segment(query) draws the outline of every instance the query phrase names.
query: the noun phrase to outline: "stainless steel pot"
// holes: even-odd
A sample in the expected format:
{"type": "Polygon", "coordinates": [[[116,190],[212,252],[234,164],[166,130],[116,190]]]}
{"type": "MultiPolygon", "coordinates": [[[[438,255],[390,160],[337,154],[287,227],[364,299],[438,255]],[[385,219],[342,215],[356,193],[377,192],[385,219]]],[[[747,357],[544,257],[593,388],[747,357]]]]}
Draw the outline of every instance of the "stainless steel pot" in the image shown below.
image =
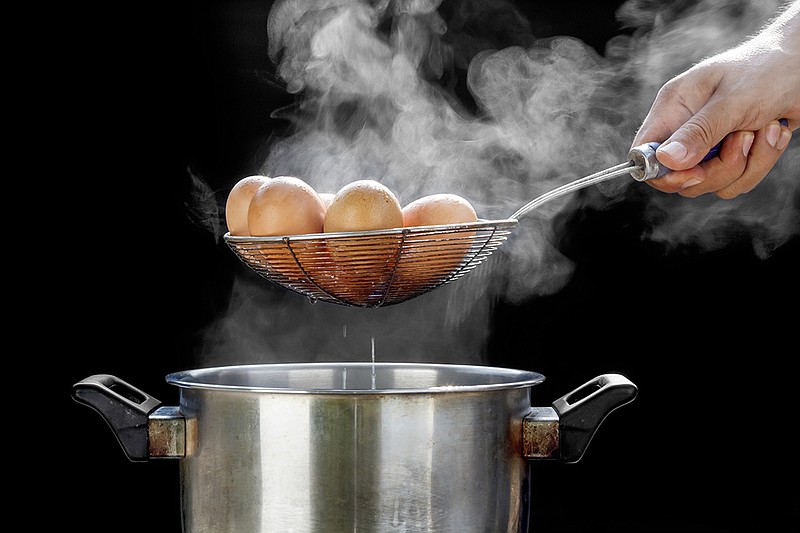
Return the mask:
{"type": "Polygon", "coordinates": [[[180,406],[163,406],[157,399],[111,375],[94,375],[74,385],[73,398],[97,410],[108,422],[131,461],[146,461],[152,458],[178,458],[180,463],[183,529],[186,533],[399,532],[453,533],[522,532],[527,530],[531,459],[551,459],[577,463],[606,414],[634,399],[638,388],[618,373],[600,376],[555,401],[550,407],[531,407],[531,388],[545,379],[536,372],[491,367],[435,364],[365,363],[308,363],[233,366],[192,370],[168,375],[166,381],[180,388],[180,406]]]}

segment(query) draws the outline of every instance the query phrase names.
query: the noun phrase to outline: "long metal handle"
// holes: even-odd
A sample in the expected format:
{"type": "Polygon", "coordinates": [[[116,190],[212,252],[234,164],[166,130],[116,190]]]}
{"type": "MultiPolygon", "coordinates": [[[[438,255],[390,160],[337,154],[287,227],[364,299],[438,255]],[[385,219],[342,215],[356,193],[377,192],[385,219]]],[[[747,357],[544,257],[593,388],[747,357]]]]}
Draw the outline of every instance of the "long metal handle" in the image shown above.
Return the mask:
{"type": "Polygon", "coordinates": [[[522,207],[509,217],[511,219],[518,219],[523,215],[543,204],[549,201],[568,193],[620,176],[633,172],[633,163],[629,161],[576,180],[575,180],[550,191],[536,198],[522,207]]]}

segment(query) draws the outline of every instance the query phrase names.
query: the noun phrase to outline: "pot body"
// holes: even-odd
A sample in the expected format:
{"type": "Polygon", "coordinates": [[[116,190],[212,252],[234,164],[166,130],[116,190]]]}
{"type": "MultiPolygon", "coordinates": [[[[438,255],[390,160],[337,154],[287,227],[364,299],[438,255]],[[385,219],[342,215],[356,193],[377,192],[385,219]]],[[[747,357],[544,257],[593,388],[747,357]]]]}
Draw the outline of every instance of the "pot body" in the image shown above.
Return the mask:
{"type": "Polygon", "coordinates": [[[106,420],[129,459],[138,462],[158,458],[179,459],[184,533],[413,533],[519,533],[527,531],[529,508],[529,460],[552,459],[572,463],[579,461],[601,422],[609,413],[634,399],[638,388],[620,374],[602,374],[554,401],[550,407],[531,407],[531,388],[545,379],[535,372],[491,367],[405,363],[302,363],[234,366],[184,371],[167,376],[167,381],[180,389],[179,406],[166,406],[153,397],[111,374],[95,374],[73,385],[73,398],[95,410],[106,420]]]}
{"type": "Polygon", "coordinates": [[[181,387],[179,408],[187,423],[187,454],[180,462],[183,520],[185,533],[398,532],[455,533],[518,532],[527,531],[529,464],[521,452],[520,422],[530,410],[530,387],[544,378],[531,372],[434,365],[352,364],[276,365],[239,372],[229,368],[220,373],[213,369],[167,376],[168,381],[181,387]]]}

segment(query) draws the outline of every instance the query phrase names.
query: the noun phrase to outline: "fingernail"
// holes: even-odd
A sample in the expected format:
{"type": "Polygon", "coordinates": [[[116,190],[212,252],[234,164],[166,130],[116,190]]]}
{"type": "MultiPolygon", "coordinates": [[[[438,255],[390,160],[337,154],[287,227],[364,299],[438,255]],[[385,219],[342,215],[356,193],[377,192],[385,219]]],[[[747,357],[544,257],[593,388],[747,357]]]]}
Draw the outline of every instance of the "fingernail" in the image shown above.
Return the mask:
{"type": "Polygon", "coordinates": [[[786,130],[782,130],[781,134],[776,146],[778,150],[782,150],[786,148],[791,139],[792,135],[790,131],[786,130]]]}
{"type": "Polygon", "coordinates": [[[688,152],[687,148],[681,143],[676,141],[671,141],[661,145],[657,150],[668,155],[677,161],[683,160],[687,156],[688,152]]]}
{"type": "Polygon", "coordinates": [[[702,180],[698,178],[691,178],[683,183],[680,188],[684,189],[700,184],[704,180],[702,180]]]}
{"type": "Polygon", "coordinates": [[[776,123],[771,123],[773,124],[768,125],[766,131],[766,140],[772,147],[776,147],[778,141],[781,133],[781,129],[780,125],[776,123]]]}
{"type": "Polygon", "coordinates": [[[754,134],[751,132],[745,132],[743,136],[742,146],[743,156],[747,157],[754,141],[754,134]]]}

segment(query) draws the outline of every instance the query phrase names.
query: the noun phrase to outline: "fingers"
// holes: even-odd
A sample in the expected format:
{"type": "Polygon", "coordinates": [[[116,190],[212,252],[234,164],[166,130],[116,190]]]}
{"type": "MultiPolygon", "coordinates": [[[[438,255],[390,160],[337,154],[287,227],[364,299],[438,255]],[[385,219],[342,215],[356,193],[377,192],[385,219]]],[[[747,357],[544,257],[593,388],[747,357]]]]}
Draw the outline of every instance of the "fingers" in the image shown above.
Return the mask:
{"type": "MultiPolygon", "coordinates": [[[[785,150],[791,138],[791,129],[774,121],[756,132],[740,131],[729,134],[724,140],[717,157],[686,170],[673,171],[660,178],[648,181],[649,185],[664,192],[675,193],[688,197],[695,197],[708,193],[714,193],[721,198],[730,199],[750,191],[763,180],[785,150]]],[[[658,150],[658,160],[669,167],[668,159],[658,150]]]]}
{"type": "MultiPolygon", "coordinates": [[[[726,186],[713,190],[720,198],[731,199],[741,194],[749,192],[763,180],[775,164],[785,150],[791,138],[791,130],[775,121],[769,124],[764,128],[755,133],[755,139],[747,160],[746,168],[739,177],[726,186]]],[[[728,169],[719,169],[724,177],[728,169]]]]}
{"type": "Polygon", "coordinates": [[[718,193],[723,190],[731,194],[738,188],[746,185],[739,183],[747,169],[748,159],[755,141],[755,133],[747,131],[739,131],[731,134],[724,140],[718,156],[711,159],[702,165],[705,172],[705,176],[702,182],[693,184],[683,183],[679,194],[686,197],[695,197],[708,193],[718,193]]]}

